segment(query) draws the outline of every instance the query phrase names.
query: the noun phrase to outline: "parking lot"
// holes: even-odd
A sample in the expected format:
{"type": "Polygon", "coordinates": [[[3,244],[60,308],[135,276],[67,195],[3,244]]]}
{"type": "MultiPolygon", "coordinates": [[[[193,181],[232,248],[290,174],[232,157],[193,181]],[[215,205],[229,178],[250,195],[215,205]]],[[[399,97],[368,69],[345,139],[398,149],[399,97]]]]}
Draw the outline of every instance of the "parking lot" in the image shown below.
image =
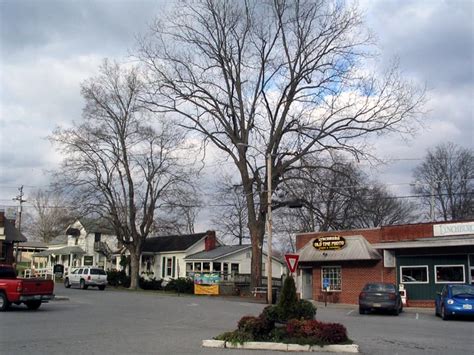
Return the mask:
{"type": "MultiPolygon", "coordinates": [[[[252,353],[240,350],[201,349],[201,341],[235,328],[237,322],[242,315],[258,314],[265,305],[236,298],[230,298],[165,295],[148,292],[119,291],[108,289],[101,291],[94,288],[88,290],[64,289],[62,285],[57,285],[56,294],[69,299],[43,305],[37,312],[28,311],[25,307],[14,307],[10,311],[0,314],[0,353],[5,354],[78,354],[82,353],[103,354],[240,354],[252,353]]],[[[317,318],[322,321],[343,323],[347,328],[350,338],[359,346],[362,354],[469,354],[474,347],[474,322],[463,320],[443,321],[434,315],[434,310],[418,309],[409,309],[398,316],[379,314],[360,315],[355,306],[328,305],[319,304],[317,318]]],[[[271,354],[267,350],[257,354],[271,354]]]]}

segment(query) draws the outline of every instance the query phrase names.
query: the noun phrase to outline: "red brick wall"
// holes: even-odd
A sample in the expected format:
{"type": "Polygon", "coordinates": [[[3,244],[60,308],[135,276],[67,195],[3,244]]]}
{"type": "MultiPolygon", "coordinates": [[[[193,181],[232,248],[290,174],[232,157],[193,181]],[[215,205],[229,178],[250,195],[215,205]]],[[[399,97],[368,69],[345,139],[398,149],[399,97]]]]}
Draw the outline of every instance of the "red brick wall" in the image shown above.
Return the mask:
{"type": "MultiPolygon", "coordinates": [[[[343,263],[336,266],[341,266],[342,291],[330,293],[328,300],[328,302],[352,304],[358,304],[358,296],[364,285],[368,282],[385,282],[396,283],[396,273],[395,268],[383,268],[383,260],[374,264],[373,262],[343,263]]],[[[320,290],[322,289],[321,278],[321,266],[313,266],[313,300],[324,301],[324,293],[320,290]]]]}

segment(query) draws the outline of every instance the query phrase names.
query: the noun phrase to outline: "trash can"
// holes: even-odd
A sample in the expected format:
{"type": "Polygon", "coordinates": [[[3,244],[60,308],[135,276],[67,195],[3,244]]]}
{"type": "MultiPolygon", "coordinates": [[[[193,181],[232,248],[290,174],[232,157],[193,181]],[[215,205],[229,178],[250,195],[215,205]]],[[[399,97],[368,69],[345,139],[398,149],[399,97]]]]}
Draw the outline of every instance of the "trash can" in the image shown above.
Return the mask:
{"type": "Polygon", "coordinates": [[[53,273],[58,277],[62,277],[64,273],[64,265],[58,264],[57,264],[53,266],[53,273]]]}

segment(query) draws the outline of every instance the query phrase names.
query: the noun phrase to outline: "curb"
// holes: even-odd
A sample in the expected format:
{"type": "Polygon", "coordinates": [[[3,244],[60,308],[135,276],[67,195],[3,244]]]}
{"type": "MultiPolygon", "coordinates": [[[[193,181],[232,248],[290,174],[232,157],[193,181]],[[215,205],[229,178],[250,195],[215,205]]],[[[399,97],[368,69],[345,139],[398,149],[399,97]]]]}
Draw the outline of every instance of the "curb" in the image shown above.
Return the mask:
{"type": "Polygon", "coordinates": [[[51,301],[68,301],[69,299],[69,297],[63,296],[55,296],[53,300],[51,301]]]}
{"type": "Polygon", "coordinates": [[[315,346],[307,345],[291,344],[267,342],[248,342],[233,344],[233,343],[220,340],[202,340],[202,347],[211,348],[243,349],[250,350],[269,350],[291,352],[334,352],[339,353],[343,352],[348,353],[359,353],[359,346],[355,344],[343,345],[337,345],[339,344],[322,346],[314,345],[315,346]]]}

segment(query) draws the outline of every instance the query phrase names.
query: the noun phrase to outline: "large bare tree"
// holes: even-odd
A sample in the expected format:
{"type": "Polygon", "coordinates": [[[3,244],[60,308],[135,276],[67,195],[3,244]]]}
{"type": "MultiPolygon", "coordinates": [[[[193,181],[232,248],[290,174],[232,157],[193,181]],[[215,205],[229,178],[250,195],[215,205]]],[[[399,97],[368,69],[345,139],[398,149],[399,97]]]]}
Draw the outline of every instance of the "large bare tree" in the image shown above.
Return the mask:
{"type": "Polygon", "coordinates": [[[127,68],[105,61],[101,67],[99,75],[82,84],[82,93],[85,103],[82,122],[70,128],[58,128],[51,138],[65,158],[57,175],[59,185],[68,190],[75,205],[85,213],[108,220],[113,227],[118,239],[129,251],[131,258],[131,288],[137,288],[140,255],[145,240],[154,227],[154,217],[159,202],[163,199],[168,201],[179,184],[186,179],[179,162],[180,147],[184,137],[176,128],[155,118],[151,119],[148,111],[140,102],[139,97],[145,91],[138,68],[127,68]]]}
{"type": "Polygon", "coordinates": [[[66,227],[78,217],[75,213],[69,206],[71,206],[67,198],[63,196],[56,191],[39,189],[34,191],[28,197],[28,201],[32,206],[32,210],[25,219],[23,226],[27,234],[31,235],[34,239],[47,243],[51,242],[57,236],[64,233],[66,227]]]}
{"type": "Polygon", "coordinates": [[[423,162],[414,170],[413,175],[414,179],[413,188],[414,192],[422,196],[422,203],[430,208],[430,219],[436,220],[439,216],[444,220],[458,220],[474,218],[474,153],[472,149],[462,147],[453,143],[442,143],[429,150],[423,162]]]}
{"type": "Polygon", "coordinates": [[[420,92],[404,82],[394,67],[379,78],[363,66],[371,40],[364,30],[362,18],[354,7],[345,7],[344,2],[320,0],[300,1],[268,0],[258,1],[204,1],[180,2],[175,13],[157,20],[149,34],[141,40],[139,57],[149,68],[149,81],[152,86],[149,101],[157,112],[177,112],[183,119],[183,126],[202,135],[205,143],[212,143],[234,163],[240,177],[247,204],[248,224],[252,247],[252,287],[261,284],[262,248],[267,210],[266,167],[265,160],[270,159],[272,187],[277,188],[288,171],[298,167],[300,159],[309,154],[320,154],[329,150],[347,150],[356,155],[364,154],[363,141],[364,137],[390,131],[406,131],[410,129],[422,96],[420,92]]]}

